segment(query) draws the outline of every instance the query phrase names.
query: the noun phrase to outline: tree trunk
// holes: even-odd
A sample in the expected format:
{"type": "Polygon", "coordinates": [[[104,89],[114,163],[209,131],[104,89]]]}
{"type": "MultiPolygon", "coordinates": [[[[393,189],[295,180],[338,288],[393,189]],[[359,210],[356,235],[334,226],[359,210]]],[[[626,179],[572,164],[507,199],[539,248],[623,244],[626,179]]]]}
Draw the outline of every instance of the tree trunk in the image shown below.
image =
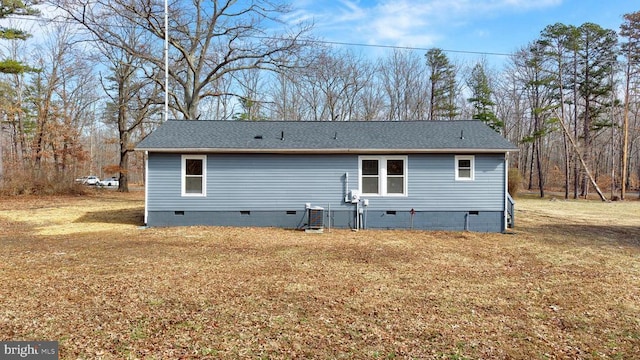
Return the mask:
{"type": "Polygon", "coordinates": [[[621,184],[620,199],[623,200],[625,199],[625,195],[627,182],[628,150],[628,143],[629,121],[629,105],[631,73],[631,65],[630,61],[627,62],[625,92],[624,111],[623,135],[621,161],[622,162],[621,177],[621,184]]]}
{"type": "Polygon", "coordinates": [[[570,156],[568,140],[567,139],[567,135],[563,133],[563,143],[564,151],[565,165],[564,163],[565,187],[564,198],[567,199],[569,198],[570,184],[570,156]]]}
{"type": "MultiPolygon", "coordinates": [[[[581,162],[584,161],[584,163],[588,165],[592,164],[591,157],[592,142],[591,129],[591,113],[590,109],[591,103],[590,95],[586,93],[585,100],[585,107],[583,125],[583,143],[584,141],[583,153],[580,159],[581,162]]],[[[581,196],[586,199],[588,197],[589,187],[589,176],[585,170],[585,172],[582,177],[581,184],[581,196]]],[[[590,75],[589,71],[586,71],[585,76],[585,83],[589,83],[590,75]]]]}
{"type": "MultiPolygon", "coordinates": [[[[16,115],[17,118],[18,134],[17,134],[19,141],[17,141],[20,149],[16,149],[16,154],[18,157],[18,163],[22,170],[26,165],[24,162],[27,157],[27,146],[26,133],[24,127],[24,113],[20,111],[16,115]]],[[[17,93],[17,102],[16,106],[21,107],[23,106],[22,101],[23,94],[21,77],[17,74],[14,78],[15,83],[20,90],[17,93]]]]}
{"type": "Polygon", "coordinates": [[[121,149],[120,154],[119,168],[120,168],[119,178],[119,182],[118,191],[121,192],[129,192],[128,185],[128,171],[129,163],[128,159],[129,155],[129,151],[126,149],[121,149]]]}
{"type": "Polygon", "coordinates": [[[127,111],[125,102],[126,92],[124,89],[129,85],[126,80],[119,82],[118,101],[119,101],[118,114],[118,119],[119,149],[119,179],[118,192],[128,192],[128,155],[129,151],[128,147],[129,141],[129,133],[130,131],[127,127],[127,111]]]}
{"type": "Polygon", "coordinates": [[[582,157],[580,150],[574,140],[571,136],[563,120],[560,118],[560,123],[565,134],[566,134],[570,141],[576,155],[582,166],[586,176],[591,182],[602,201],[608,201],[604,195],[597,184],[590,171],[586,163],[582,157]]]}
{"type": "MultiPolygon", "coordinates": [[[[574,50],[573,61],[573,75],[572,83],[574,84],[573,89],[573,115],[574,135],[573,139],[578,139],[578,91],[576,86],[577,82],[578,64],[577,55],[574,50]]],[[[574,162],[574,185],[573,198],[576,199],[578,198],[579,180],[580,171],[578,162],[574,162]]],[[[575,149],[575,145],[571,139],[572,144],[575,149]]],[[[562,117],[561,122],[565,120],[562,117]]]]}
{"type": "Polygon", "coordinates": [[[535,141],[531,143],[532,148],[531,152],[530,161],[528,158],[529,166],[529,173],[528,186],[528,190],[532,190],[533,188],[533,179],[534,169],[535,149],[535,141]]]}
{"type": "MultiPolygon", "coordinates": [[[[583,149],[579,160],[587,165],[592,164],[590,157],[591,153],[590,150],[592,145],[590,127],[591,118],[590,117],[590,95],[588,92],[584,97],[585,104],[584,105],[584,117],[582,125],[583,149]]],[[[589,176],[586,171],[582,173],[580,184],[580,196],[587,200],[588,194],[588,186],[589,176]]],[[[585,65],[584,83],[589,85],[590,77],[590,68],[585,65]]],[[[587,55],[585,60],[588,65],[588,55],[587,55]]],[[[589,49],[588,45],[585,46],[589,49]]]]}
{"type": "MultiPolygon", "coordinates": [[[[536,164],[538,175],[538,183],[540,194],[540,198],[544,198],[545,194],[544,193],[544,184],[543,171],[541,162],[540,149],[540,145],[539,143],[537,147],[536,145],[536,164]]],[[[535,141],[540,142],[540,138],[539,138],[535,141]]]]}
{"type": "Polygon", "coordinates": [[[3,180],[4,172],[3,163],[5,158],[3,152],[4,141],[3,140],[3,129],[1,121],[0,123],[0,190],[3,186],[3,180]]]}

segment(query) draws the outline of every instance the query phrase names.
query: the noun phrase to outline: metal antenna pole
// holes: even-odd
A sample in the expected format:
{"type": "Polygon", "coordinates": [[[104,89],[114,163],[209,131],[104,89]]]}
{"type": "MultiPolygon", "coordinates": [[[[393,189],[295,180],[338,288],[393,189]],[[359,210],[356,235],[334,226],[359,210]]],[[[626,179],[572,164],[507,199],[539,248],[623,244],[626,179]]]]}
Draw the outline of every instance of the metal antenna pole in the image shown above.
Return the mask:
{"type": "Polygon", "coordinates": [[[164,0],[164,25],[165,29],[164,46],[164,77],[165,75],[164,84],[164,120],[167,121],[168,119],[168,87],[169,79],[168,70],[169,62],[168,55],[169,43],[169,39],[168,32],[169,34],[168,13],[168,0],[164,0]]]}

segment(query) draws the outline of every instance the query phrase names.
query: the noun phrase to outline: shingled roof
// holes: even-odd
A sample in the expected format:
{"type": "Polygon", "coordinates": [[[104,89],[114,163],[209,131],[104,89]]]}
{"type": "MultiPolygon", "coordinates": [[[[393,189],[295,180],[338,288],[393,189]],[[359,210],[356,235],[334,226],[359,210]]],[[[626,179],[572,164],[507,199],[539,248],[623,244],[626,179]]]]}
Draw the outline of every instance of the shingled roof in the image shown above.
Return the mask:
{"type": "Polygon", "coordinates": [[[391,122],[369,121],[333,122],[292,121],[212,121],[168,120],[137,145],[136,150],[160,152],[265,152],[356,153],[413,153],[436,152],[499,152],[517,151],[516,147],[482,122],[473,120],[455,121],[407,121],[391,122]]]}

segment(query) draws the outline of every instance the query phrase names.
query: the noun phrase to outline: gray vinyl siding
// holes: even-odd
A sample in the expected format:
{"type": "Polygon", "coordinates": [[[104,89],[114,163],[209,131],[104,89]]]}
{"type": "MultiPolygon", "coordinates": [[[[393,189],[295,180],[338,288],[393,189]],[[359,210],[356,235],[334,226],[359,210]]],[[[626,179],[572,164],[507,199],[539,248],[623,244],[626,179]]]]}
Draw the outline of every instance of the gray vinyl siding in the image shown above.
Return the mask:
{"type": "Polygon", "coordinates": [[[458,211],[462,210],[483,211],[502,211],[504,207],[505,191],[504,154],[475,155],[475,179],[471,181],[455,181],[455,155],[443,154],[439,155],[409,156],[409,183],[408,187],[409,195],[403,205],[410,206],[416,210],[433,211],[458,211]]]}
{"type": "Polygon", "coordinates": [[[149,211],[183,210],[196,211],[235,211],[252,210],[256,211],[273,210],[304,210],[306,202],[316,206],[347,206],[344,202],[344,172],[348,172],[353,185],[357,187],[357,157],[338,155],[321,155],[211,154],[207,155],[207,197],[181,197],[181,155],[151,153],[149,157],[148,204],[149,211]]]}
{"type": "MultiPolygon", "coordinates": [[[[207,197],[181,197],[181,154],[150,153],[148,161],[148,195],[147,204],[149,212],[168,211],[277,211],[303,210],[306,203],[336,210],[350,210],[355,206],[345,203],[345,173],[348,173],[349,189],[358,189],[358,154],[315,155],[307,154],[207,154],[207,197]]],[[[505,198],[504,154],[489,154],[475,155],[475,181],[455,181],[455,154],[409,154],[408,159],[408,175],[407,197],[366,197],[369,201],[368,211],[410,210],[450,212],[469,211],[503,211],[505,198]]]]}

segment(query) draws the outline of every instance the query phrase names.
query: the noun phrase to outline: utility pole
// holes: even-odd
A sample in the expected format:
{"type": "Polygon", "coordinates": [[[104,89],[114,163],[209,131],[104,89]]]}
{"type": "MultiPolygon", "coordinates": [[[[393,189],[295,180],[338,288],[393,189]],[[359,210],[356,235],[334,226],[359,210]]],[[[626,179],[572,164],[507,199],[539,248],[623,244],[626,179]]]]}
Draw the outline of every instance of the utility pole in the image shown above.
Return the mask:
{"type": "Polygon", "coordinates": [[[164,40],[164,94],[164,121],[166,122],[168,119],[168,106],[169,96],[168,92],[169,82],[169,75],[168,71],[169,61],[169,29],[168,6],[168,0],[164,0],[164,25],[165,29],[164,40]]]}

